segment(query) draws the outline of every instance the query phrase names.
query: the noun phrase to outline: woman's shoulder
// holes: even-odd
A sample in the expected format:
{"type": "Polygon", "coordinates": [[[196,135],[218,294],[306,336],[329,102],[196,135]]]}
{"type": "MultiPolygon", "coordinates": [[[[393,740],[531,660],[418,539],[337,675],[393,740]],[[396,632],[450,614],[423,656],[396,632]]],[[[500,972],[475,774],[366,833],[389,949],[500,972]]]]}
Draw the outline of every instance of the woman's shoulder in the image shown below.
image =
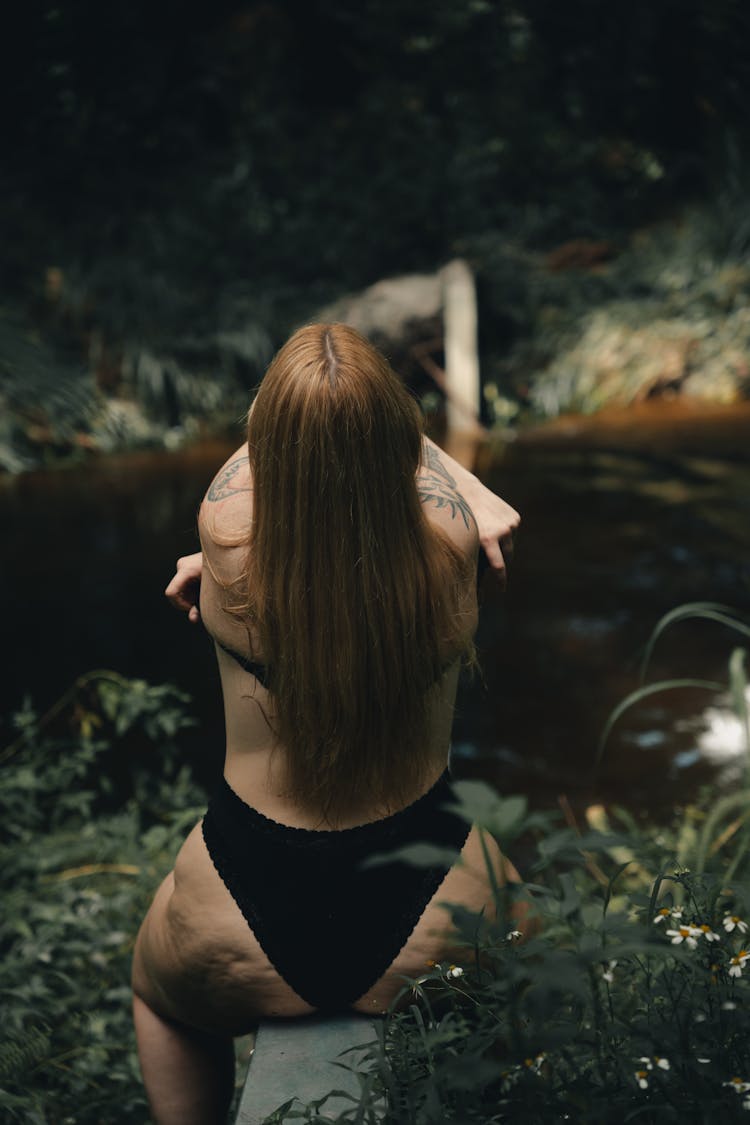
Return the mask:
{"type": "Polygon", "coordinates": [[[215,475],[205,495],[204,503],[214,504],[220,506],[252,491],[252,481],[248,455],[248,447],[246,442],[232,453],[215,475]]]}
{"type": "Polygon", "coordinates": [[[198,524],[204,554],[216,563],[222,561],[231,568],[236,554],[244,552],[252,518],[253,487],[246,443],[230,456],[216,474],[206,492],[199,511],[198,524]]]}
{"type": "Polygon", "coordinates": [[[207,519],[228,519],[233,523],[239,514],[247,516],[251,502],[253,489],[252,476],[249,463],[247,442],[230,455],[215,475],[206,492],[201,507],[201,516],[207,519]]]}

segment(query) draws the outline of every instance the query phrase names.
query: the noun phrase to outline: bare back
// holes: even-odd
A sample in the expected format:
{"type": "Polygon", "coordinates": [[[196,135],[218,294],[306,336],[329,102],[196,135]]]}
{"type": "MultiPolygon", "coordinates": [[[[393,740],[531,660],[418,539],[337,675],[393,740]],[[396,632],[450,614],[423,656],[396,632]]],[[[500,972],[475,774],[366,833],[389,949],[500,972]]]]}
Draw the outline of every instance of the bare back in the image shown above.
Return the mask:
{"type": "MultiPolygon", "coordinates": [[[[207,629],[216,641],[224,701],[226,732],[225,777],[237,794],[268,817],[292,826],[308,828],[321,827],[313,812],[306,812],[285,795],[282,782],[284,747],[276,746],[271,725],[275,700],[265,687],[225,650],[250,658],[261,661],[254,638],[226,609],[233,597],[232,586],[242,575],[245,547],[228,545],[246,538],[253,515],[253,491],[246,446],[229,458],[212,483],[201,506],[199,526],[205,563],[201,591],[201,615],[207,629]]],[[[428,520],[445,535],[469,558],[475,559],[479,543],[472,512],[446,478],[429,465],[419,471],[418,486],[428,520]]],[[[416,799],[446,768],[460,660],[448,651],[442,655],[446,673],[431,690],[431,770],[408,800],[416,799]]],[[[331,827],[343,828],[373,820],[395,810],[370,805],[364,793],[360,805],[349,810],[347,818],[331,827]]],[[[457,611],[465,621],[465,636],[470,639],[476,627],[477,613],[475,588],[468,583],[457,611]]]]}

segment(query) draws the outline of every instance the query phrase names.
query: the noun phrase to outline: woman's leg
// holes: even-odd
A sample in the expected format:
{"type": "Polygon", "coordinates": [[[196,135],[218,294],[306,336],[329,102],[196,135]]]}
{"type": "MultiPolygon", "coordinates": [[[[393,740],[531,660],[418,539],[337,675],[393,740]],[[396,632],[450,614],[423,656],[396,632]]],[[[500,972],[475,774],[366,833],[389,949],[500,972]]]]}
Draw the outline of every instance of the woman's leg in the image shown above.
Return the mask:
{"type": "Polygon", "coordinates": [[[232,1038],[211,1035],[161,1017],[138,996],[134,994],[133,1007],[136,1036],[140,1066],[155,1125],[222,1125],[228,1113],[234,1089],[234,1052],[232,1038]]]}

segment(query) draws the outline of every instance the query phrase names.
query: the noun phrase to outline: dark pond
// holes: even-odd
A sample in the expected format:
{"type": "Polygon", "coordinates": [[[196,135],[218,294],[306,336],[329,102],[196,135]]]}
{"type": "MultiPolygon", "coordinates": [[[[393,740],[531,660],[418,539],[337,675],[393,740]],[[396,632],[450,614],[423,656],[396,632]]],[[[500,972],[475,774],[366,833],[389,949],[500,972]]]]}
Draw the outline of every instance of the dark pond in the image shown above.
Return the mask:
{"type": "MultiPolygon", "coordinates": [[[[455,727],[456,771],[487,778],[504,791],[524,791],[546,804],[565,792],[575,804],[594,795],[658,813],[691,795],[704,781],[731,785],[739,743],[726,700],[694,689],[653,696],[621,720],[609,744],[602,772],[594,785],[591,765],[598,736],[611,708],[637,684],[637,659],[658,616],[682,602],[712,600],[750,611],[750,406],[699,411],[679,404],[647,404],[637,410],[562,421],[518,440],[492,456],[481,451],[482,473],[524,516],[507,596],[487,593],[478,640],[484,678],[462,687],[455,727]]],[[[161,593],[178,555],[194,550],[196,509],[208,481],[231,447],[217,444],[177,453],[136,454],[0,481],[3,528],[0,606],[6,639],[2,699],[5,720],[26,694],[43,710],[82,672],[104,666],[157,682],[173,681],[191,693],[200,724],[187,749],[205,777],[221,768],[222,725],[213,655],[205,636],[170,609],[161,593]]],[[[728,655],[739,639],[717,624],[694,622],[676,625],[658,644],[651,676],[725,678],[728,655]]]]}

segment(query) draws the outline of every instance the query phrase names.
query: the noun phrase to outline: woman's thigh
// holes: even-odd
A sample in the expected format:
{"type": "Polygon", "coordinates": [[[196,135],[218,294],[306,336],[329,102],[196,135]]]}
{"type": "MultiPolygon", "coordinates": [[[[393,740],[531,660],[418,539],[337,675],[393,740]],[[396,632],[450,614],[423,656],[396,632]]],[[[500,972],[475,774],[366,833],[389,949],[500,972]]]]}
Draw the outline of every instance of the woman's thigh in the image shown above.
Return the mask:
{"type": "Polygon", "coordinates": [[[420,978],[432,963],[460,958],[459,933],[453,924],[450,906],[457,905],[474,914],[489,918],[494,916],[495,907],[492,883],[502,886],[507,881],[516,881],[519,877],[512,865],[501,854],[494,840],[486,834],[483,847],[479,829],[473,827],[459,859],[449,871],[425,909],[411,934],[385,973],[368,992],[354,1004],[355,1009],[364,1013],[386,1011],[402,993],[408,992],[408,981],[420,978]],[[492,866],[492,876],[488,871],[487,858],[492,866]]]}
{"type": "Polygon", "coordinates": [[[300,1016],[314,1010],[297,996],[276,971],[218,876],[211,892],[191,901],[174,889],[174,877],[170,873],[159,888],[136,939],[132,972],[133,991],[161,1016],[212,1033],[239,1035],[251,1029],[261,1017],[300,1016]]]}

